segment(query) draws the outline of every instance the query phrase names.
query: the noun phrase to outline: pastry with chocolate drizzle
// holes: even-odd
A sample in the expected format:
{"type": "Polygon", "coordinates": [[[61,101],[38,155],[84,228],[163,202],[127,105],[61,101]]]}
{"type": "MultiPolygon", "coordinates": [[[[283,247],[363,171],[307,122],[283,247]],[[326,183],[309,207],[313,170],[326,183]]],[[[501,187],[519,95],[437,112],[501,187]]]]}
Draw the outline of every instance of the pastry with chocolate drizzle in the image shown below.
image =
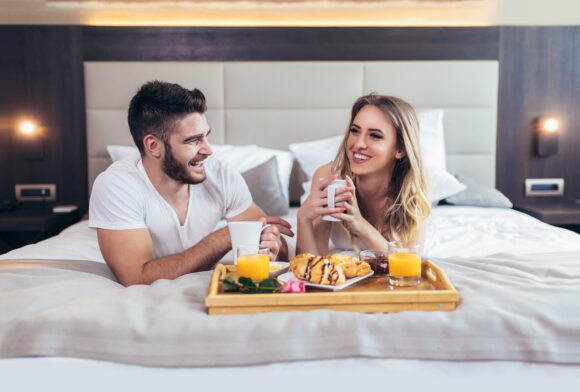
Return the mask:
{"type": "Polygon", "coordinates": [[[339,285],[345,282],[346,278],[350,278],[364,275],[370,271],[370,266],[366,262],[347,256],[336,254],[325,256],[317,256],[306,253],[295,256],[290,262],[290,269],[297,278],[313,283],[331,285],[339,285]]]}

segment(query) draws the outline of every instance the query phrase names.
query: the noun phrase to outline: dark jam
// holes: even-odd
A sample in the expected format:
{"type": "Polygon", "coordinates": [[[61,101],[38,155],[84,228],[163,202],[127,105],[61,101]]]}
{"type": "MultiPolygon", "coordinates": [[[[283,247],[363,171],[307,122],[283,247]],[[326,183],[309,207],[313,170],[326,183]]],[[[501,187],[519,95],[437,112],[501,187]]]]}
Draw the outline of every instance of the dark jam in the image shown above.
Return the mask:
{"type": "Polygon", "coordinates": [[[374,258],[370,258],[363,260],[370,264],[371,269],[376,273],[374,274],[388,274],[388,261],[386,256],[378,256],[374,258]]]}

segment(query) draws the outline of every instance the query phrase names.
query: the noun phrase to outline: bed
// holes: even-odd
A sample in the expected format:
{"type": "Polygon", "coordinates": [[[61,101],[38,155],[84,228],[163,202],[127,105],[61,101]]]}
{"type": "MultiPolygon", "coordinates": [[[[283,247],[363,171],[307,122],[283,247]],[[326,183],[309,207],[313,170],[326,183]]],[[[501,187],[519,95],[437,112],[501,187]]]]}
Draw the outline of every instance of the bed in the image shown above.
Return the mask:
{"type": "MultiPolygon", "coordinates": [[[[417,107],[421,123],[425,161],[436,181],[433,203],[438,203],[429,221],[424,255],[444,269],[462,298],[454,312],[407,312],[388,314],[361,314],[326,310],[231,316],[208,316],[203,302],[211,272],[192,273],[172,281],[158,281],[150,286],[120,287],[103,261],[94,233],[83,220],[57,236],[0,256],[0,364],[3,383],[28,390],[57,385],[60,391],[129,387],[151,390],[170,385],[172,389],[254,389],[260,385],[283,390],[330,388],[344,390],[369,386],[432,388],[442,385],[454,389],[525,388],[529,390],[563,387],[580,381],[580,315],[577,304],[580,293],[580,235],[554,227],[509,208],[509,201],[495,189],[495,120],[497,108],[497,63],[493,61],[423,61],[417,62],[153,63],[85,63],[89,182],[114,159],[130,159],[135,154],[124,119],[127,102],[140,83],[155,78],[173,81],[206,91],[216,159],[222,159],[238,167],[257,199],[267,178],[279,186],[260,204],[276,198],[285,202],[268,205],[268,210],[283,216],[295,226],[297,207],[287,208],[289,202],[298,202],[316,166],[328,160],[346,123],[350,105],[357,96],[373,91],[403,96],[417,107]]],[[[295,249],[294,239],[288,238],[291,252],[295,249]]]]}

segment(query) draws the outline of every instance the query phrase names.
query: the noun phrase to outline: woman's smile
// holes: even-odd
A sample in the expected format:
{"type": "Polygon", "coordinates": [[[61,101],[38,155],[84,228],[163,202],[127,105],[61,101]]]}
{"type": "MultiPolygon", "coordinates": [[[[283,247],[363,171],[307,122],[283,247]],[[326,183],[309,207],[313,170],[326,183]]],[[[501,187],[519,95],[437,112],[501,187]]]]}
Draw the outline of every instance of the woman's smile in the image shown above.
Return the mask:
{"type": "Polygon", "coordinates": [[[353,163],[360,164],[367,162],[370,158],[371,160],[371,156],[368,155],[360,152],[353,152],[352,155],[352,159],[353,163]]]}

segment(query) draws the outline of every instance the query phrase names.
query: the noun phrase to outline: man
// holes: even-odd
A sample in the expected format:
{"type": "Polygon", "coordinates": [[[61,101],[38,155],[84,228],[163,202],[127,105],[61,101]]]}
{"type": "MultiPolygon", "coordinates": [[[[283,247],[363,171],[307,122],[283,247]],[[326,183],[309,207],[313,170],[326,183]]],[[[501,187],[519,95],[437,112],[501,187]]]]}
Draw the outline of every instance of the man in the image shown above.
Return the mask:
{"type": "Polygon", "coordinates": [[[131,101],[128,114],[129,127],[134,141],[141,153],[141,160],[124,159],[114,163],[95,180],[90,202],[89,226],[97,229],[100,250],[119,282],[125,285],[148,284],[158,279],[173,279],[187,273],[209,269],[231,249],[231,240],[227,227],[213,231],[218,221],[224,216],[228,220],[260,220],[271,225],[262,231],[260,247],[269,247],[272,260],[288,260],[287,247],[279,233],[293,236],[289,223],[277,217],[264,217],[264,212],[252,202],[251,195],[241,175],[217,161],[204,161],[212,152],[207,138],[211,130],[205,116],[206,104],[204,95],[196,89],[190,91],[176,84],[153,81],[142,86],[131,101]]]}

